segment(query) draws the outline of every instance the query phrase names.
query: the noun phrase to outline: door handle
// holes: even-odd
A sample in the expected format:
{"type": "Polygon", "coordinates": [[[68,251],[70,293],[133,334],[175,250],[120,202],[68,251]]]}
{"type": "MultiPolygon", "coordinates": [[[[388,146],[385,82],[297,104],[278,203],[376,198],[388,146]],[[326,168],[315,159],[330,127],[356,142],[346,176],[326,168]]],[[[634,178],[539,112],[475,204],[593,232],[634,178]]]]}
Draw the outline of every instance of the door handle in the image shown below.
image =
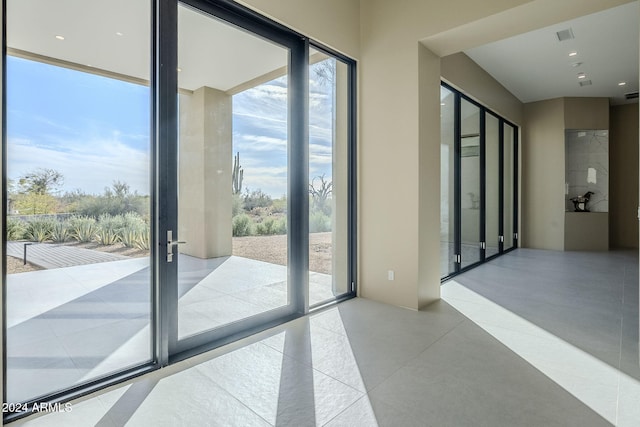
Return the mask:
{"type": "Polygon", "coordinates": [[[168,230],[167,233],[167,246],[166,261],[169,262],[173,262],[173,248],[178,245],[180,244],[184,244],[187,242],[183,241],[174,241],[173,238],[173,234],[172,230],[168,230]]]}

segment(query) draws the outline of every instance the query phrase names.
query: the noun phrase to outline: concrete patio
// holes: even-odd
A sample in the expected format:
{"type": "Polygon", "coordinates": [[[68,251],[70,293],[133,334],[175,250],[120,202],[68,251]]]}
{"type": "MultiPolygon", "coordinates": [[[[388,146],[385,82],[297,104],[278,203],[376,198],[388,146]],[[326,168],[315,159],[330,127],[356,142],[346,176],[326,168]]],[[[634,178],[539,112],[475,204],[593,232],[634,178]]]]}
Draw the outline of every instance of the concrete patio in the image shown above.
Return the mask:
{"type": "MultiPolygon", "coordinates": [[[[148,258],[132,258],[123,260],[7,275],[7,402],[22,401],[84,382],[151,359],[150,330],[150,274],[148,258]]],[[[185,337],[282,306],[287,303],[287,267],[234,256],[204,260],[180,254],[178,325],[180,339],[185,337]]],[[[334,298],[330,274],[310,273],[310,302],[319,302],[334,298]]]]}

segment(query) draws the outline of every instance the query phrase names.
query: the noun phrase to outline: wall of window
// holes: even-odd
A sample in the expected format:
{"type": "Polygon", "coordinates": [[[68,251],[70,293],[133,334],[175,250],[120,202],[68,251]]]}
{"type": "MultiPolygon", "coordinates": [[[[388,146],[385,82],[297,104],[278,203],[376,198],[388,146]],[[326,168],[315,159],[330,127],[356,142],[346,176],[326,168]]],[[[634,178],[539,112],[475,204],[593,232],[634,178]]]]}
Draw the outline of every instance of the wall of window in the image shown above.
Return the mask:
{"type": "Polygon", "coordinates": [[[3,197],[7,207],[3,220],[4,401],[17,410],[4,414],[7,421],[29,413],[22,410],[35,403],[61,401],[158,368],[308,313],[317,307],[355,296],[355,61],[247,9],[227,1],[117,1],[100,4],[85,1],[5,0],[6,22],[3,149],[3,197]]]}
{"type": "Polygon", "coordinates": [[[441,278],[447,278],[517,247],[517,184],[518,128],[443,82],[441,89],[441,278]]]}

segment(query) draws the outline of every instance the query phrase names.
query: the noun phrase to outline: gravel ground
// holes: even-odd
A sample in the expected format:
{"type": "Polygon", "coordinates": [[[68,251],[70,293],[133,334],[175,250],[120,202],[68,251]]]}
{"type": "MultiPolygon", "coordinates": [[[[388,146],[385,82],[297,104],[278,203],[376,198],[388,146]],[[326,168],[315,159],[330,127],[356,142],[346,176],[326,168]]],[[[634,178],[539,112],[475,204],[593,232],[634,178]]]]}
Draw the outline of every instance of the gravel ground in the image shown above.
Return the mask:
{"type": "MultiPolygon", "coordinates": [[[[233,238],[233,255],[244,257],[280,265],[287,265],[287,236],[283,235],[276,236],[259,236],[237,237],[233,238]]],[[[331,232],[310,234],[310,249],[309,253],[310,271],[331,274],[332,255],[331,232]]],[[[148,251],[129,248],[120,243],[114,245],[106,246],[95,243],[85,243],[71,242],[66,244],[76,247],[112,253],[133,257],[148,257],[148,251]]],[[[40,270],[43,268],[30,264],[23,265],[22,260],[7,256],[7,274],[19,273],[40,270]]]]}
{"type": "MultiPolygon", "coordinates": [[[[233,255],[244,257],[280,265],[287,265],[287,235],[277,235],[275,236],[255,236],[239,237],[233,238],[233,255]]],[[[332,240],[331,232],[315,233],[310,234],[310,246],[309,255],[310,271],[331,274],[332,254],[332,240]]]]}

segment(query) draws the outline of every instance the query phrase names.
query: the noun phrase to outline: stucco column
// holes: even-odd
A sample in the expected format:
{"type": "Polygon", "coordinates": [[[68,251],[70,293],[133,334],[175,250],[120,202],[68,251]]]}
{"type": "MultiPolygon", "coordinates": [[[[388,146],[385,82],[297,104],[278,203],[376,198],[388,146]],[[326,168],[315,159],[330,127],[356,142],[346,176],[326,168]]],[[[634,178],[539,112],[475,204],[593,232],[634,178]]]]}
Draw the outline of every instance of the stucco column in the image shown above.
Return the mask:
{"type": "Polygon", "coordinates": [[[179,99],[180,122],[179,139],[179,210],[179,239],[188,242],[179,247],[181,253],[201,258],[211,258],[232,255],[232,182],[231,178],[232,160],[232,97],[219,90],[203,86],[190,94],[180,94],[179,99]]]}

